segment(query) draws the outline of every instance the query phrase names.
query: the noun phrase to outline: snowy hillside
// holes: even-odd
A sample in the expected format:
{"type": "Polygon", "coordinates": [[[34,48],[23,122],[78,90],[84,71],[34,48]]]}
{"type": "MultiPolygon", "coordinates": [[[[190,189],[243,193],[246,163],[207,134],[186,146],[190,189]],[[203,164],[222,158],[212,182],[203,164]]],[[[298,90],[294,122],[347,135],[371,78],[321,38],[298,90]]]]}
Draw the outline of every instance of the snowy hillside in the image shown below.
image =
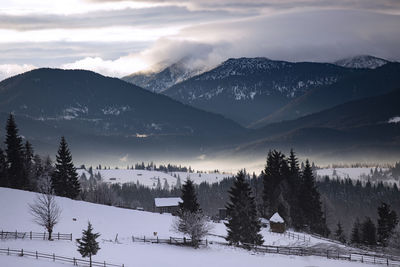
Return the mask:
{"type": "MultiPolygon", "coordinates": [[[[195,184],[199,184],[203,182],[212,183],[217,183],[225,178],[232,177],[232,174],[208,173],[196,173],[176,172],[166,173],[158,171],[140,170],[129,170],[116,169],[112,170],[93,170],[93,175],[100,174],[102,178],[103,182],[112,183],[138,183],[146,186],[152,188],[156,188],[159,179],[162,186],[163,186],[166,180],[170,187],[174,187],[179,176],[182,184],[187,178],[189,178],[194,181],[195,184]]],[[[90,176],[89,172],[79,168],[78,173],[80,177],[84,173],[88,179],[90,176]]]]}
{"type": "Polygon", "coordinates": [[[358,68],[356,69],[363,68],[374,69],[382,66],[388,63],[389,61],[379,58],[367,55],[359,55],[361,56],[356,56],[339,60],[334,63],[336,65],[348,68],[358,68]]]}
{"type": "Polygon", "coordinates": [[[386,168],[377,168],[378,172],[385,173],[384,177],[387,179],[371,179],[373,173],[375,168],[358,167],[360,168],[330,168],[320,169],[316,170],[316,175],[320,178],[327,176],[334,179],[346,179],[350,178],[354,181],[359,180],[365,182],[368,180],[373,183],[381,181],[385,183],[391,184],[396,183],[400,186],[400,181],[393,179],[391,175],[387,173],[388,169],[386,168]]]}
{"type": "MultiPolygon", "coordinates": [[[[95,231],[101,232],[100,245],[101,249],[94,259],[98,261],[105,261],[128,266],[172,266],[176,267],[187,266],[187,262],[190,258],[191,265],[196,267],[205,266],[222,266],[238,267],[243,266],[325,266],[369,266],[365,264],[330,260],[324,258],[308,257],[283,256],[270,254],[261,254],[255,255],[251,252],[240,249],[211,244],[210,246],[196,250],[192,248],[167,245],[132,242],[131,235],[154,237],[155,233],[159,238],[173,236],[177,237],[181,236],[170,229],[173,221],[173,216],[166,214],[159,214],[118,208],[94,204],[57,197],[57,202],[63,209],[60,222],[55,228],[55,232],[72,233],[74,239],[81,236],[81,230],[86,227],[88,219],[93,224],[95,231]],[[118,233],[118,242],[114,241],[118,233]]],[[[0,222],[0,229],[11,231],[36,231],[41,232],[44,230],[32,222],[32,218],[28,211],[28,203],[32,203],[35,193],[10,189],[0,188],[0,207],[2,211],[2,216],[0,222]]],[[[65,241],[21,240],[7,239],[0,243],[1,248],[10,248],[37,251],[72,257],[79,257],[75,242],[65,241]]],[[[294,240],[282,235],[269,233],[265,228],[262,233],[267,244],[296,246],[297,245],[309,245],[334,246],[328,242],[312,238],[308,244],[294,240]]],[[[27,259],[16,257],[0,255],[0,266],[21,267],[41,262],[34,259],[27,259]]],[[[226,235],[226,230],[222,223],[216,223],[213,232],[218,235],[226,235]]],[[[208,236],[208,240],[224,240],[214,236],[208,236]]],[[[66,266],[68,265],[54,264],[53,266],[66,266]]],[[[51,266],[45,264],[41,266],[51,266]]]]}

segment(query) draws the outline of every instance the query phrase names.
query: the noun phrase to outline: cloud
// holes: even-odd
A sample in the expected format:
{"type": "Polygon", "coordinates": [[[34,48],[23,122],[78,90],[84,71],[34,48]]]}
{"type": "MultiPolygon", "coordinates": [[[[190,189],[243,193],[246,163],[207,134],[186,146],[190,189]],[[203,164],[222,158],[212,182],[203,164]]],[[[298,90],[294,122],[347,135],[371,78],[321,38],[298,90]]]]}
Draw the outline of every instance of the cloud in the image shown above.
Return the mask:
{"type": "Polygon", "coordinates": [[[14,76],[15,75],[20,74],[24,72],[29,71],[36,68],[35,66],[26,64],[21,65],[15,64],[0,64],[0,81],[8,77],[14,76]]]}

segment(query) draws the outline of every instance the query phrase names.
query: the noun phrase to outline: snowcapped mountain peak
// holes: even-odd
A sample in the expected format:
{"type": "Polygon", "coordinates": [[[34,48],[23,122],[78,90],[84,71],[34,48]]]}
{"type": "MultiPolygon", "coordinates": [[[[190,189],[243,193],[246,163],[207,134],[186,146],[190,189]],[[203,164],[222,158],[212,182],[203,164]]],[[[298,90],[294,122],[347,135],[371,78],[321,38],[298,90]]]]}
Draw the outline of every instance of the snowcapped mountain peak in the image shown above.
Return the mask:
{"type": "Polygon", "coordinates": [[[335,62],[333,63],[337,65],[348,68],[363,68],[374,69],[382,66],[390,62],[390,61],[380,58],[368,55],[360,55],[356,56],[342,59],[335,62]]]}
{"type": "Polygon", "coordinates": [[[210,80],[221,79],[232,76],[243,76],[251,74],[264,73],[273,70],[281,69],[285,67],[290,67],[291,63],[286,62],[282,61],[276,61],[268,59],[263,57],[249,58],[241,57],[243,58],[231,58],[223,62],[218,66],[214,69],[202,75],[197,78],[199,80],[210,80]]]}
{"type": "Polygon", "coordinates": [[[191,64],[190,60],[186,59],[182,59],[182,60],[166,66],[156,71],[143,73],[135,73],[128,76],[121,78],[124,80],[154,92],[158,93],[178,83],[188,79],[203,72],[204,68],[191,64]]]}

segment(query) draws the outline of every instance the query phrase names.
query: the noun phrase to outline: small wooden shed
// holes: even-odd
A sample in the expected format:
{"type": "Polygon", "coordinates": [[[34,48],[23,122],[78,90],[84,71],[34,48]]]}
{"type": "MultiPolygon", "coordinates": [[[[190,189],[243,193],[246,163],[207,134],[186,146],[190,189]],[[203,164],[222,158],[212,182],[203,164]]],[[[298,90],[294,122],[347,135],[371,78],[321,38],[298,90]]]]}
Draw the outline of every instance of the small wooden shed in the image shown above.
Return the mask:
{"type": "Polygon", "coordinates": [[[284,233],[286,229],[285,224],[285,223],[284,219],[280,216],[278,212],[276,212],[270,219],[269,221],[270,225],[270,230],[271,232],[280,233],[284,233]]]}
{"type": "Polygon", "coordinates": [[[179,208],[179,203],[183,201],[182,200],[180,197],[169,197],[165,198],[155,198],[154,201],[155,207],[155,211],[161,213],[170,213],[173,215],[177,215],[179,208]]]}

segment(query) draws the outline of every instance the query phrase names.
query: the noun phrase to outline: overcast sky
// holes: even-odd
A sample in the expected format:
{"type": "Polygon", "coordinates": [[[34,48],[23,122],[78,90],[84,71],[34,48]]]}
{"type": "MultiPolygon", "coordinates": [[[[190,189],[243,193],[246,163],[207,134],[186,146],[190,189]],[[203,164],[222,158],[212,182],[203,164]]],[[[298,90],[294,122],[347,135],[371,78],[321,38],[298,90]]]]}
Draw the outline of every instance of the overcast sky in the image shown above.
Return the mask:
{"type": "Polygon", "coordinates": [[[158,0],[126,1],[112,0],[1,0],[0,11],[0,79],[39,67],[79,68],[93,70],[109,76],[120,77],[138,71],[148,69],[160,62],[173,62],[185,57],[193,57],[193,64],[213,66],[230,57],[251,57],[258,56],[291,61],[332,61],[353,55],[368,54],[392,60],[400,60],[400,0],[186,0],[182,1],[158,0]]]}

